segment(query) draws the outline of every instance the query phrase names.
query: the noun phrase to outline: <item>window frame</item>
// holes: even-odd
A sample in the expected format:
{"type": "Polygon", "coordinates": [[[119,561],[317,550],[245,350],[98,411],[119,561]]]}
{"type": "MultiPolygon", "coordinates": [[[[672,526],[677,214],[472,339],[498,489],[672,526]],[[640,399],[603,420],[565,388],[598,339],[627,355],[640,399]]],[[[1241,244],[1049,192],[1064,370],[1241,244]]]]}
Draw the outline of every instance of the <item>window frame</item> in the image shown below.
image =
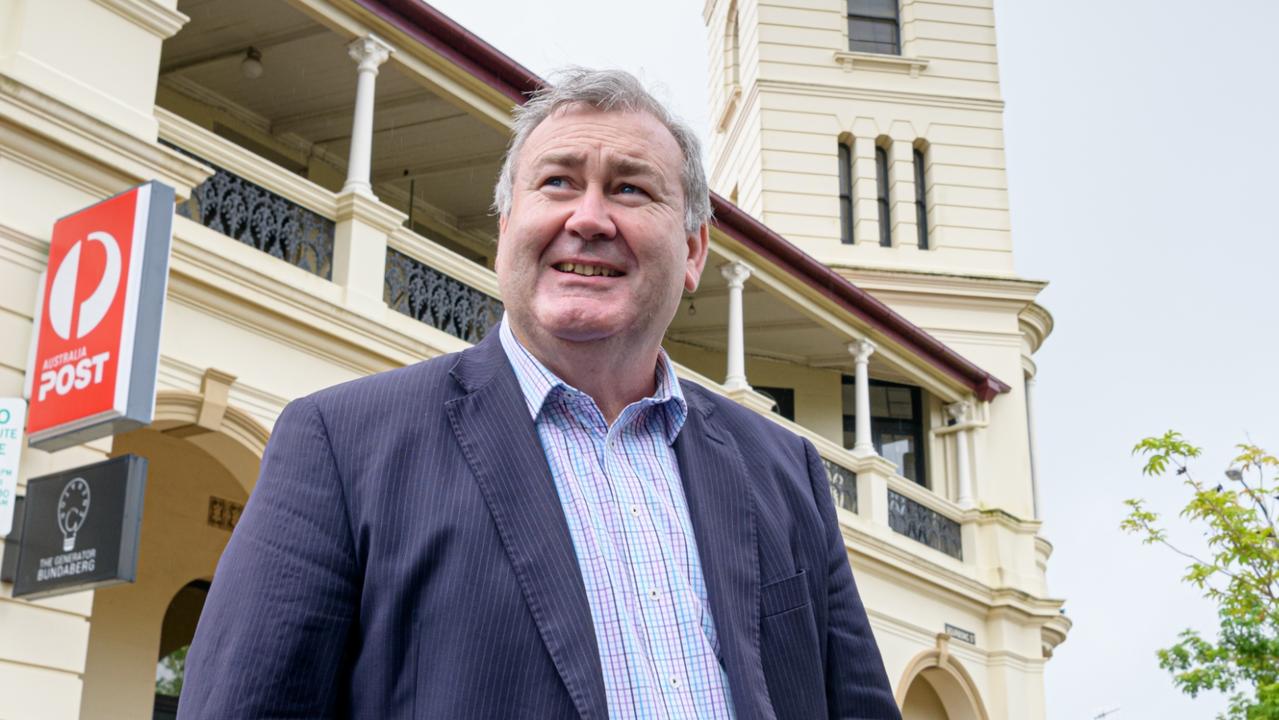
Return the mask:
{"type": "Polygon", "coordinates": [[[879,225],[879,244],[883,247],[892,247],[891,213],[889,191],[889,175],[888,149],[877,142],[875,151],[876,173],[876,188],[879,225]]]}
{"type": "Polygon", "coordinates": [[[926,176],[925,169],[926,157],[924,149],[918,146],[913,149],[913,160],[914,168],[916,221],[918,229],[918,247],[922,250],[929,250],[929,234],[926,191],[926,176]]]}
{"type": "Polygon", "coordinates": [[[855,243],[854,227],[853,176],[853,168],[854,156],[851,144],[846,140],[839,140],[838,145],[838,161],[841,244],[850,245],[855,243]]]}
{"type": "MultiPolygon", "coordinates": [[[[922,389],[917,386],[874,379],[869,379],[870,388],[879,387],[905,389],[910,392],[912,421],[899,418],[877,417],[872,412],[871,423],[871,437],[876,453],[882,455],[883,442],[880,436],[885,431],[900,435],[909,435],[914,442],[915,447],[913,467],[915,478],[910,478],[904,473],[905,468],[899,468],[902,477],[926,488],[930,487],[928,482],[924,426],[925,420],[923,413],[924,406],[922,389]]],[[[855,407],[842,409],[843,432],[855,432],[856,420],[855,407]]],[[[855,387],[855,376],[841,375],[842,385],[855,387]]]]}
{"type": "Polygon", "coordinates": [[[902,35],[900,19],[900,2],[893,1],[891,15],[881,8],[874,8],[874,0],[846,0],[846,30],[849,51],[902,56],[902,35]],[[854,27],[859,23],[869,26],[892,26],[894,40],[890,43],[880,41],[855,39],[854,27]],[[891,50],[885,48],[891,44],[891,50]]]}

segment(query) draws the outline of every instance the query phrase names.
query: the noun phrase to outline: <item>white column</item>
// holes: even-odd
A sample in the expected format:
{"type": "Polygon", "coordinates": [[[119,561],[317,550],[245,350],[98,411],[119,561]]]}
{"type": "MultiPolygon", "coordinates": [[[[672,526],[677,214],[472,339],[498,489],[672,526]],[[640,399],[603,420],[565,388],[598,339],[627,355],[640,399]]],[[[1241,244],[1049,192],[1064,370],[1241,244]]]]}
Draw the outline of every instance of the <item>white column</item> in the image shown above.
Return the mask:
{"type": "Polygon", "coordinates": [[[749,388],[745,373],[744,345],[743,288],[752,271],[745,265],[734,261],[721,266],[720,272],[728,284],[729,292],[728,322],[727,333],[727,370],[724,385],[729,390],[749,388]]]}
{"type": "Polygon", "coordinates": [[[848,345],[849,352],[854,356],[855,368],[855,400],[854,404],[855,420],[855,441],[852,453],[859,456],[867,456],[876,454],[871,436],[871,414],[869,392],[869,375],[868,370],[869,360],[877,347],[871,341],[864,339],[848,345]]]}
{"type": "Polygon", "coordinates": [[[968,442],[968,430],[966,426],[971,422],[971,403],[961,401],[945,406],[948,414],[961,427],[953,433],[956,447],[956,456],[958,493],[957,504],[962,508],[972,508],[975,504],[973,494],[968,442]]]}
{"type": "Polygon", "coordinates": [[[1041,505],[1038,479],[1039,475],[1038,471],[1036,437],[1034,421],[1033,400],[1035,381],[1034,376],[1028,374],[1025,378],[1025,395],[1027,426],[1029,447],[1031,479],[1032,485],[1034,518],[1039,519],[1041,505]]]}
{"type": "Polygon", "coordinates": [[[392,50],[385,42],[373,35],[367,35],[357,39],[348,45],[348,53],[358,64],[357,86],[348,167],[348,174],[342,192],[355,191],[372,195],[370,176],[375,85],[379,66],[389,58],[392,50]]]}

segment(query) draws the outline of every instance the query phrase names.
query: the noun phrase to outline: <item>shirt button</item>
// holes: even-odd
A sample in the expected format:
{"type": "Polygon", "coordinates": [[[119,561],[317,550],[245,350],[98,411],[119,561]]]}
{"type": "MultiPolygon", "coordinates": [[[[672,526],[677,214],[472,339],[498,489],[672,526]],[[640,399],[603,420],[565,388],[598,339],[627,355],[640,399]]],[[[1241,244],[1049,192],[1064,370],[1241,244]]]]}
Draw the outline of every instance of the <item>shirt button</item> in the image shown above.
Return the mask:
{"type": "Polygon", "coordinates": [[[630,505],[630,511],[633,516],[638,517],[640,514],[640,507],[637,505],[630,505]]]}
{"type": "Polygon", "coordinates": [[[659,591],[655,588],[649,590],[649,595],[651,599],[656,600],[660,597],[659,591]]]}
{"type": "Polygon", "coordinates": [[[673,677],[670,679],[670,683],[673,688],[680,688],[680,681],[678,677],[673,677]]]}

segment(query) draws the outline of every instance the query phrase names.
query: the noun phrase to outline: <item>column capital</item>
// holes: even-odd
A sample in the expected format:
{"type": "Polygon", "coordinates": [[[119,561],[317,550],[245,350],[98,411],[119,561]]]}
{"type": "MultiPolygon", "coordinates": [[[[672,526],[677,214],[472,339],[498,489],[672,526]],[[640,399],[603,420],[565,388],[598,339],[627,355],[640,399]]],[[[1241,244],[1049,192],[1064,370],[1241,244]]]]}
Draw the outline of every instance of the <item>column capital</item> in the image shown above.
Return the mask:
{"type": "Polygon", "coordinates": [[[750,268],[743,263],[736,261],[731,261],[720,266],[720,273],[727,282],[730,288],[735,289],[742,289],[746,280],[751,276],[752,272],[750,268]]]}
{"type": "Polygon", "coordinates": [[[352,60],[357,62],[360,71],[371,71],[376,73],[380,65],[388,59],[393,52],[391,46],[373,34],[369,34],[356,39],[347,45],[348,53],[352,60]]]}
{"type": "Polygon", "coordinates": [[[847,346],[848,352],[854,356],[855,363],[859,364],[868,362],[872,354],[876,351],[877,347],[873,342],[867,339],[862,339],[849,343],[847,346]]]}
{"type": "Polygon", "coordinates": [[[973,407],[971,402],[966,401],[959,401],[945,405],[945,409],[948,416],[953,419],[959,424],[964,424],[971,420],[973,407]]]}

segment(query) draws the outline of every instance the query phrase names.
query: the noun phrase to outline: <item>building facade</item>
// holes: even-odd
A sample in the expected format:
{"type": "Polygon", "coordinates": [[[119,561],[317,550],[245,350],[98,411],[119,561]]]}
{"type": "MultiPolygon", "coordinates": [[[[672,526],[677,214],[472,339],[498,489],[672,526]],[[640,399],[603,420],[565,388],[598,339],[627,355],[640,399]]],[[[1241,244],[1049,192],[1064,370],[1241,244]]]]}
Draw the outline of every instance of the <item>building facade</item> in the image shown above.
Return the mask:
{"type": "Polygon", "coordinates": [[[898,473],[946,500],[985,536],[977,557],[965,557],[962,572],[982,586],[983,600],[929,570],[909,580],[882,571],[881,560],[852,544],[852,559],[864,587],[874,579],[887,587],[868,590],[870,611],[908,717],[972,717],[940,687],[950,683],[934,671],[912,681],[913,654],[956,617],[981,629],[975,643],[947,641],[955,677],[967,674],[978,707],[991,717],[1043,716],[1043,663],[1068,627],[1059,620],[1043,623],[1031,606],[1047,609],[1042,567],[1049,548],[1038,535],[1032,396],[1036,368],[1032,356],[1052,328],[1051,316],[1033,301],[1045,284],[1016,277],[1013,267],[994,16],[991,0],[861,0],[707,0],[703,12],[708,32],[712,128],[709,172],[713,188],[816,259],[1011,386],[992,402],[953,401],[887,369],[871,375],[884,381],[872,399],[910,394],[911,412],[873,409],[876,450],[896,461],[898,473]],[[1035,567],[1017,565],[1014,538],[1033,539],[1035,567]],[[914,594],[909,612],[889,597],[921,580],[932,589],[914,594]],[[995,598],[1011,594],[1030,602],[1016,609],[995,598]]]}
{"type": "MultiPolygon", "coordinates": [[[[173,249],[161,342],[155,420],[146,428],[53,453],[25,450],[18,482],[126,452],[149,459],[137,582],[37,601],[14,599],[10,584],[0,582],[0,718],[171,718],[181,662],[219,556],[252,489],[270,428],[287,401],[329,385],[464,348],[481,338],[502,312],[492,265],[497,223],[487,209],[515,103],[542,81],[435,10],[414,0],[66,0],[57,2],[0,1],[0,396],[22,395],[39,284],[55,219],[148,179],[176,188],[173,249]]],[[[1041,286],[1012,274],[992,15],[988,2],[854,7],[827,0],[778,6],[752,0],[708,0],[705,10],[712,64],[711,174],[716,191],[711,267],[699,291],[686,299],[666,339],[681,374],[771,417],[814,442],[826,461],[847,545],[897,697],[910,718],[1042,718],[1044,663],[1070,626],[1043,583],[1050,545],[1037,534],[1029,393],[1033,352],[1051,329],[1051,317],[1033,302],[1041,286]]]]}

